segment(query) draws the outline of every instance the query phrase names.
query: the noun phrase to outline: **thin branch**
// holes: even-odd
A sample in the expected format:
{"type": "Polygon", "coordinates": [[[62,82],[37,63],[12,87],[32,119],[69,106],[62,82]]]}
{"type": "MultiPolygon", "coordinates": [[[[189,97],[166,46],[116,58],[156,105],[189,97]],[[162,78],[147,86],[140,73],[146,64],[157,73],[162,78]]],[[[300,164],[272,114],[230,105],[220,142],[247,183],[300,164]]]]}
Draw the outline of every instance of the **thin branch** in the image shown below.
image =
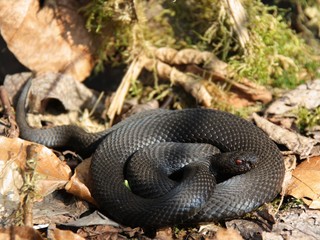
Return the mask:
{"type": "Polygon", "coordinates": [[[8,94],[6,90],[3,86],[0,86],[0,99],[4,110],[4,114],[7,118],[9,124],[9,128],[6,133],[6,136],[13,138],[19,136],[19,129],[15,120],[15,113],[10,100],[8,96],[8,94]]]}

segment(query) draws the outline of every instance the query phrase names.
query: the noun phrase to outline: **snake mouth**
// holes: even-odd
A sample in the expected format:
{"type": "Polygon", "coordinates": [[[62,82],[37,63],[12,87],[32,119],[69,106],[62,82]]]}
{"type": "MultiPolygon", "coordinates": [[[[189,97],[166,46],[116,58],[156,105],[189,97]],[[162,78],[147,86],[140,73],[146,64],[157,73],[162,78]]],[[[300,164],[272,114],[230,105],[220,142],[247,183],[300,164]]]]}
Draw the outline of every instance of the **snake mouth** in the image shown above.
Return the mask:
{"type": "Polygon", "coordinates": [[[235,161],[235,165],[239,166],[239,169],[242,169],[238,171],[241,172],[245,172],[250,170],[256,167],[257,162],[254,158],[253,160],[251,159],[247,160],[249,159],[236,159],[235,161]]]}
{"type": "Polygon", "coordinates": [[[251,161],[245,161],[244,166],[245,164],[245,169],[248,171],[255,168],[256,167],[256,163],[254,163],[251,161]]]}

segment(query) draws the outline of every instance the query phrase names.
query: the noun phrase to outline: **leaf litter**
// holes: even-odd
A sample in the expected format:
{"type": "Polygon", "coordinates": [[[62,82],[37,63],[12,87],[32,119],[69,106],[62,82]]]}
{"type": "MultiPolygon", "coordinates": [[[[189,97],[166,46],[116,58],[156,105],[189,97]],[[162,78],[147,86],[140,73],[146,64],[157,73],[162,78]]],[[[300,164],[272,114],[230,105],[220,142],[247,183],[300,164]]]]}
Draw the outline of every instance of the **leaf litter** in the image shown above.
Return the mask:
{"type": "MultiPolygon", "coordinates": [[[[58,211],[54,205],[52,211],[35,211],[34,222],[40,224],[47,223],[54,219],[54,223],[63,228],[77,228],[80,235],[86,238],[91,238],[97,234],[101,234],[101,236],[122,239],[132,236],[148,239],[141,229],[131,229],[118,226],[109,219],[96,212],[90,213],[87,203],[95,204],[90,195],[90,176],[88,176],[88,169],[90,165],[90,159],[83,161],[78,167],[74,169],[74,175],[70,177],[70,168],[52,153],[48,148],[45,152],[49,152],[57,160],[49,162],[52,164],[56,162],[66,168],[68,173],[58,185],[53,185],[49,178],[50,174],[46,172],[46,176],[43,181],[50,181],[50,187],[41,187],[48,192],[39,192],[40,199],[45,199],[45,195],[47,195],[56,189],[63,188],[73,195],[86,200],[83,205],[81,212],[74,212],[75,216],[69,213],[73,212],[69,209],[58,211]],[[47,216],[51,216],[49,221],[47,216]],[[45,221],[40,221],[42,217],[45,221]],[[69,217],[60,217],[64,215],[69,217]],[[79,220],[73,221],[74,218],[79,220]]],[[[291,195],[299,198],[306,199],[305,204],[310,205],[310,208],[319,208],[317,204],[319,200],[318,180],[316,179],[319,174],[317,157],[311,158],[311,151],[299,151],[299,149],[312,149],[316,143],[311,139],[306,138],[306,141],[302,141],[297,133],[291,132],[273,124],[265,119],[253,114],[256,123],[280,145],[286,145],[288,154],[292,156],[297,155],[300,159],[309,157],[292,172],[293,176],[290,183],[287,187],[286,195],[291,195]],[[281,133],[281,138],[274,137],[276,133],[281,133]],[[299,147],[296,147],[297,142],[299,147]]],[[[262,228],[254,227],[257,220],[245,219],[233,220],[226,223],[227,230],[222,234],[216,229],[212,229],[203,227],[199,229],[187,228],[184,233],[180,229],[178,234],[174,233],[173,228],[168,228],[155,232],[157,239],[183,238],[187,236],[194,236],[195,239],[203,237],[209,239],[214,236],[218,239],[224,239],[223,236],[231,236],[236,239],[232,231],[240,232],[243,239],[250,239],[254,234],[263,236],[267,239],[273,235],[280,236],[301,234],[300,230],[294,230],[296,225],[291,225],[294,223],[288,223],[293,230],[289,232],[282,232],[278,229],[276,233],[271,229],[275,229],[275,225],[268,220],[259,219],[259,221],[274,227],[262,228]],[[241,227],[244,223],[249,224],[244,227],[241,227]]],[[[2,137],[4,143],[9,140],[8,146],[13,147],[7,149],[1,154],[1,159],[12,159],[10,153],[21,152],[21,145],[30,144],[23,140],[2,137]]],[[[275,224],[279,223],[279,215],[283,213],[280,209],[280,212],[275,214],[276,218],[275,224]]],[[[49,205],[51,205],[55,202],[49,201],[42,208],[50,209],[49,205]]],[[[11,211],[17,210],[19,204],[19,196],[16,199],[16,208],[11,211]]],[[[72,206],[78,206],[82,201],[77,200],[72,206]]],[[[299,208],[290,209],[289,213],[299,211],[299,208]]],[[[41,157],[42,150],[36,150],[38,157],[41,157]]],[[[289,221],[291,215],[289,214],[282,221],[289,221]]],[[[55,169],[59,174],[63,173],[54,166],[51,169],[55,169]]],[[[55,181],[59,182],[61,177],[53,177],[55,181]]],[[[36,185],[37,190],[42,183],[37,181],[36,185]]],[[[41,160],[37,165],[37,169],[41,169],[41,160]]],[[[64,236],[58,229],[59,234],[55,233],[58,236],[64,236]]],[[[318,219],[318,215],[316,214],[311,218],[318,219]]],[[[44,166],[47,168],[48,159],[44,166]]],[[[67,203],[60,202],[61,206],[67,203]]],[[[37,202],[34,207],[40,206],[37,202]]],[[[23,182],[21,177],[19,182],[23,182]]],[[[39,146],[42,149],[47,148],[39,146]]],[[[15,183],[13,184],[19,186],[19,184],[15,183]]],[[[15,177],[16,181],[19,177],[15,177]]]]}
{"type": "MultiPolygon", "coordinates": [[[[75,169],[69,167],[63,156],[63,161],[56,157],[50,150],[38,145],[34,145],[34,158],[22,157],[18,159],[16,154],[26,155],[27,146],[32,144],[20,139],[11,139],[3,137],[6,148],[1,156],[1,170],[7,176],[0,187],[2,199],[0,208],[3,212],[1,222],[5,227],[12,216],[13,221],[22,221],[31,216],[34,223],[52,239],[124,239],[129,238],[150,239],[142,229],[132,229],[117,225],[97,212],[91,213],[94,203],[90,195],[90,177],[88,173],[89,160],[84,161],[75,169]],[[46,164],[52,159],[55,174],[62,174],[62,177],[41,170],[43,153],[51,155],[46,164]],[[30,193],[31,201],[42,200],[31,205],[26,204],[26,195],[19,191],[24,188],[30,193]],[[19,206],[24,206],[27,214],[22,218],[19,206]],[[56,165],[66,167],[61,171],[56,165]],[[73,195],[86,200],[81,201],[73,195]],[[43,184],[49,181],[49,187],[43,184]],[[25,164],[16,163],[23,160],[25,164]],[[35,211],[30,213],[30,207],[35,211]],[[74,174],[71,178],[71,170],[74,174]]],[[[290,238],[319,239],[319,210],[310,210],[309,208],[319,209],[318,157],[318,141],[298,134],[291,128],[293,121],[284,127],[273,124],[264,118],[254,115],[255,122],[285,150],[288,173],[286,191],[282,195],[291,195],[305,200],[305,205],[299,204],[286,210],[285,203],[277,213],[275,206],[268,208],[264,206],[254,213],[243,218],[225,222],[224,228],[213,225],[203,225],[199,228],[165,228],[151,234],[158,239],[248,239],[281,239],[290,238]]],[[[257,101],[267,103],[272,100],[271,92],[265,88],[255,84],[244,78],[239,82],[233,81],[228,65],[210,53],[191,49],[176,50],[171,48],[150,48],[132,62],[122,82],[123,87],[119,89],[113,98],[107,114],[112,121],[116,114],[121,112],[126,102],[125,98],[132,80],[138,78],[143,69],[153,72],[156,68],[157,76],[182,87],[204,106],[212,106],[212,100],[216,97],[230,105],[250,106],[257,101]],[[227,85],[232,94],[225,94],[220,88],[227,85]],[[218,82],[223,84],[217,87],[211,83],[218,82]],[[203,77],[212,81],[202,81],[203,77]]],[[[68,38],[59,40],[57,44],[62,51],[48,61],[45,49],[41,48],[39,62],[29,62],[28,53],[19,48],[21,37],[12,38],[12,32],[15,28],[9,29],[11,18],[5,19],[3,34],[10,48],[24,65],[37,72],[37,86],[34,90],[35,102],[30,103],[32,111],[44,112],[50,97],[59,100],[65,110],[77,110],[81,107],[96,108],[99,114],[105,107],[104,102],[96,103],[98,99],[93,93],[74,80],[83,80],[92,69],[92,65],[87,36],[83,38],[84,45],[71,43],[68,38]],[[79,63],[73,59],[80,55],[84,56],[79,63]],[[76,53],[70,59],[70,49],[76,53]],[[72,75],[61,74],[51,72],[63,72],[72,75]],[[56,56],[60,61],[55,64],[56,56]]],[[[311,87],[318,82],[314,81],[298,88],[291,98],[285,95],[284,100],[274,104],[267,112],[271,121],[280,113],[277,124],[285,122],[283,114],[299,105],[306,106],[303,102],[309,100],[317,103],[318,87],[311,87]],[[315,98],[309,98],[311,92],[315,98]]],[[[10,17],[17,16],[22,30],[19,34],[29,31],[28,24],[38,24],[32,17],[39,8],[37,1],[25,2],[18,1],[16,10],[22,9],[22,17],[15,12],[10,17]],[[26,12],[25,4],[30,4],[30,16],[23,16],[26,12]]],[[[59,123],[55,122],[57,118],[51,116],[46,119],[54,125],[75,123],[81,126],[86,125],[92,131],[103,129],[105,125],[89,120],[82,124],[78,122],[79,114],[74,115],[70,114],[59,123]]],[[[0,231],[8,237],[44,239],[30,227],[14,227],[0,231]],[[26,233],[25,237],[20,235],[26,233]]],[[[22,84],[22,79],[27,79],[30,73],[8,77],[5,83],[9,96],[14,96],[22,84]]],[[[59,1],[58,15],[66,10],[59,1]]],[[[52,34],[61,33],[61,29],[55,28],[52,34]]],[[[52,26],[56,26],[56,19],[50,19],[52,26]]],[[[8,9],[8,3],[2,2],[4,9],[8,9]]],[[[51,38],[50,34],[42,38],[46,41],[51,38]]],[[[42,12],[36,20],[42,22],[42,12]]],[[[1,20],[6,16],[2,11],[0,15],[1,20]]],[[[52,14],[54,8],[45,8],[52,14]]],[[[279,205],[278,199],[272,204],[279,205]]],[[[151,108],[158,108],[158,104],[151,108]]],[[[34,44],[35,47],[43,45],[34,44]]]]}

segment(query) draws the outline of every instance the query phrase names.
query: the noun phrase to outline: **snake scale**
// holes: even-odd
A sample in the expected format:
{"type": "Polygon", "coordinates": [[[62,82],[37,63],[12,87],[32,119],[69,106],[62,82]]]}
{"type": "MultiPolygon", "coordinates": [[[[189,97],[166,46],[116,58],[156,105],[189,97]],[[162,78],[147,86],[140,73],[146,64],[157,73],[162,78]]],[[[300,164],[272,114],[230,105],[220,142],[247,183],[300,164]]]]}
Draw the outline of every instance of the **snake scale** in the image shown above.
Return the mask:
{"type": "Polygon", "coordinates": [[[116,221],[129,226],[158,227],[189,222],[195,223],[215,221],[225,219],[235,218],[253,210],[262,204],[272,200],[280,191],[284,176],[284,164],[280,151],[264,132],[251,123],[241,118],[226,112],[206,109],[162,110],[149,111],[134,115],[102,132],[94,133],[88,133],[75,126],[61,126],[45,129],[32,129],[27,123],[25,105],[31,83],[29,79],[21,93],[17,105],[17,122],[20,128],[20,136],[25,139],[54,148],[67,146],[81,154],[89,156],[93,151],[90,171],[93,183],[92,193],[101,211],[116,221]],[[245,174],[241,174],[216,184],[207,169],[209,165],[202,162],[198,163],[191,163],[185,170],[184,182],[173,189],[155,198],[148,198],[133,193],[124,183],[125,177],[124,168],[126,168],[127,162],[135,153],[166,142],[175,143],[196,144],[201,143],[215,146],[223,153],[238,151],[248,151],[253,153],[259,158],[256,166],[245,174]],[[192,184],[186,192],[182,191],[188,184],[192,184]]]}

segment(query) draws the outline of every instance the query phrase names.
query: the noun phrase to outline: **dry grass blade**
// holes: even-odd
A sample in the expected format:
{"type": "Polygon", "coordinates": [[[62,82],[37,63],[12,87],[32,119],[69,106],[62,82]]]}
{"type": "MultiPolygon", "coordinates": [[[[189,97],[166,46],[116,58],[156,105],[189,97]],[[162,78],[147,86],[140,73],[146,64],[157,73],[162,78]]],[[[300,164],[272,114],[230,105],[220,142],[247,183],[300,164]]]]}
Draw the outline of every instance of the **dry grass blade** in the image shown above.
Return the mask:
{"type": "Polygon", "coordinates": [[[125,100],[125,98],[129,90],[131,81],[137,79],[143,67],[143,65],[140,60],[139,58],[135,58],[131,64],[130,64],[129,68],[126,73],[122,80],[122,81],[115,94],[113,98],[109,108],[107,114],[110,120],[110,125],[112,125],[112,123],[116,114],[119,114],[121,110],[125,100]]]}
{"type": "Polygon", "coordinates": [[[247,21],[246,12],[241,3],[241,1],[237,0],[224,0],[225,3],[228,7],[229,12],[231,17],[231,21],[233,25],[233,27],[239,38],[240,43],[243,49],[244,48],[246,44],[249,40],[249,36],[248,31],[246,27],[247,21]]]}

